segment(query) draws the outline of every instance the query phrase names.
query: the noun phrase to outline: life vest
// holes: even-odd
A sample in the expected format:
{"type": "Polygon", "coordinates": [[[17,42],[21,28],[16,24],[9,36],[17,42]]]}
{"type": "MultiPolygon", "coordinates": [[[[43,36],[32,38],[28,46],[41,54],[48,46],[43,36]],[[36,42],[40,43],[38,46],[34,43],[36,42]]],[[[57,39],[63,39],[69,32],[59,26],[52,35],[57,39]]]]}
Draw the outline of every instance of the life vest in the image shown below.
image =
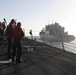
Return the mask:
{"type": "Polygon", "coordinates": [[[14,38],[16,38],[21,39],[22,37],[22,29],[17,27],[15,27],[14,30],[14,38]]]}

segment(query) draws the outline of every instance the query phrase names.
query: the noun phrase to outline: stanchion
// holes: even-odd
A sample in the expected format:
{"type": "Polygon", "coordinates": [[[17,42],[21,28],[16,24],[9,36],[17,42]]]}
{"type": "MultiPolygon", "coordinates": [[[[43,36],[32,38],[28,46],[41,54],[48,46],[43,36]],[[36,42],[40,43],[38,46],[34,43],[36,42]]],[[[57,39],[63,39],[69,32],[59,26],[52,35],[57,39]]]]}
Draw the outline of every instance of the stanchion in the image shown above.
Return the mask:
{"type": "Polygon", "coordinates": [[[63,50],[65,51],[63,39],[62,35],[60,35],[62,44],[63,50]]]}

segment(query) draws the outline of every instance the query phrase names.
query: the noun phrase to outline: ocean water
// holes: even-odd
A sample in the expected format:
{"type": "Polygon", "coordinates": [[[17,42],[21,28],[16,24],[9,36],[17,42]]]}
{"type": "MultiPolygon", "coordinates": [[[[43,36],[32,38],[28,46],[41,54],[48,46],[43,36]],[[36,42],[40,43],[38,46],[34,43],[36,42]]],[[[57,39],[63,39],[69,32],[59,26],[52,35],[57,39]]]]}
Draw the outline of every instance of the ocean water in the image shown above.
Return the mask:
{"type": "MultiPolygon", "coordinates": [[[[76,39],[72,41],[67,43],[65,41],[64,43],[64,47],[65,51],[71,52],[75,54],[76,54],[76,39]]],[[[59,48],[63,50],[62,42],[54,42],[50,43],[46,41],[42,41],[40,38],[40,36],[33,36],[33,39],[37,38],[36,39],[36,41],[41,42],[43,42],[49,45],[53,46],[57,48],[59,48]]],[[[29,39],[31,39],[31,36],[28,36],[29,39]]]]}
{"type": "MultiPolygon", "coordinates": [[[[66,42],[63,43],[64,45],[65,52],[66,51],[71,52],[75,54],[76,54],[76,38],[74,41],[66,43],[66,42]]],[[[49,44],[49,45],[59,48],[63,50],[63,46],[62,43],[62,42],[53,42],[49,44]]]]}
{"type": "Polygon", "coordinates": [[[76,54],[76,39],[73,41],[68,43],[64,43],[65,50],[76,54]]]}
{"type": "MultiPolygon", "coordinates": [[[[72,42],[73,43],[70,42],[68,43],[64,42],[64,47],[65,51],[71,52],[75,54],[76,54],[76,43],[74,43],[76,41],[72,42]]],[[[59,48],[63,50],[63,47],[62,42],[54,42],[50,44],[49,45],[59,48]]]]}

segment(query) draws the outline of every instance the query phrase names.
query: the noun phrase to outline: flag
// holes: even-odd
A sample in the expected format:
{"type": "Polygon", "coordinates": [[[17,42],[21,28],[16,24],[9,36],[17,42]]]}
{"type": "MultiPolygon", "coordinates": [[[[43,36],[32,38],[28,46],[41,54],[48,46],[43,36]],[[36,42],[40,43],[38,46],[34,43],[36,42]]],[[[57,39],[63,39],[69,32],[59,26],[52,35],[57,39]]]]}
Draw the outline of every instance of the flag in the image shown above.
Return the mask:
{"type": "Polygon", "coordinates": [[[5,18],[3,19],[6,24],[6,19],[5,18]]]}
{"type": "Polygon", "coordinates": [[[32,35],[32,30],[30,30],[29,34],[32,35]]]}

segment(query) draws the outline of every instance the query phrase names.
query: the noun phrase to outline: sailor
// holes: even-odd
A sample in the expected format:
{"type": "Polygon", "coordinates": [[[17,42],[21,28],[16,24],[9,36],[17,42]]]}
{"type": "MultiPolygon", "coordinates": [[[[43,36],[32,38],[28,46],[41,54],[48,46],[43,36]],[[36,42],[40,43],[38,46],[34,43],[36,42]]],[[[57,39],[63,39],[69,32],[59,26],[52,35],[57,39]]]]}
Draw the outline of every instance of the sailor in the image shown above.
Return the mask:
{"type": "Polygon", "coordinates": [[[8,44],[8,48],[7,46],[8,51],[7,58],[10,59],[12,54],[11,55],[12,49],[12,45],[13,35],[14,31],[13,31],[15,24],[16,26],[16,22],[13,18],[7,27],[6,29],[6,33],[8,44]]]}
{"type": "Polygon", "coordinates": [[[23,36],[24,38],[24,34],[21,27],[21,22],[18,22],[16,28],[15,26],[14,31],[13,44],[13,49],[12,58],[12,62],[14,62],[15,61],[14,58],[16,54],[16,63],[17,61],[18,63],[23,61],[20,60],[22,53],[21,40],[23,36]],[[17,52],[18,53],[16,53],[16,52],[17,52]]]}

